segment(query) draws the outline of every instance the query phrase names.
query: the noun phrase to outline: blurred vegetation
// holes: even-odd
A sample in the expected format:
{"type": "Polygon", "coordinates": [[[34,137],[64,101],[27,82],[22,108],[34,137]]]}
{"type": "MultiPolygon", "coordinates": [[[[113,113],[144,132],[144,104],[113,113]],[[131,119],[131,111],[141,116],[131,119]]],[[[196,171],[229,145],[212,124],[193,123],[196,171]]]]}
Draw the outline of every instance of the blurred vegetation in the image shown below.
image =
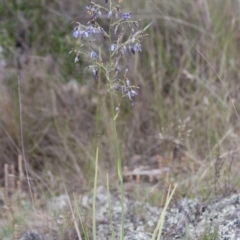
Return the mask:
{"type": "MultiPolygon", "coordinates": [[[[239,114],[240,109],[239,98],[239,69],[240,65],[239,52],[240,31],[239,26],[239,1],[214,0],[210,1],[204,0],[193,1],[189,0],[161,1],[123,1],[123,9],[132,11],[132,17],[141,20],[142,26],[152,23],[148,31],[149,37],[144,41],[143,51],[140,55],[132,57],[128,64],[130,81],[141,87],[133,108],[127,100],[123,102],[117,124],[121,153],[124,165],[136,167],[140,165],[149,165],[155,156],[161,156],[163,166],[170,167],[169,179],[180,184],[177,190],[179,196],[197,196],[204,197],[213,192],[224,193],[229,187],[229,175],[234,176],[238,170],[239,114]],[[220,159],[223,163],[220,169],[216,167],[220,159]]],[[[3,58],[6,63],[1,66],[0,85],[0,148],[1,152],[0,171],[1,178],[4,163],[16,163],[17,156],[21,153],[21,145],[19,115],[19,98],[17,84],[18,75],[21,82],[23,133],[26,156],[31,168],[49,187],[53,191],[60,192],[59,182],[63,180],[73,189],[92,186],[96,143],[100,141],[99,163],[100,181],[105,182],[106,171],[110,173],[112,187],[117,185],[116,176],[116,155],[111,124],[111,114],[108,102],[104,97],[104,81],[95,82],[91,76],[82,73],[87,64],[82,60],[74,65],[74,56],[67,53],[78,44],[72,37],[72,20],[87,22],[88,19],[84,9],[88,1],[44,0],[2,0],[0,7],[0,44],[3,49],[3,58]]],[[[239,187],[238,179],[230,178],[233,183],[231,190],[239,187]]]]}
{"type": "MultiPolygon", "coordinates": [[[[123,10],[132,11],[133,19],[142,19],[141,26],[151,23],[151,27],[147,30],[149,35],[144,41],[142,54],[134,56],[128,61],[129,77],[132,83],[141,88],[132,108],[128,101],[123,102],[117,122],[119,141],[123,165],[135,170],[140,166],[156,167],[156,163],[169,168],[169,174],[160,179],[157,187],[153,192],[147,188],[125,187],[136,198],[142,197],[158,205],[163,203],[167,184],[174,182],[178,183],[175,200],[183,196],[207,199],[210,196],[227,195],[239,189],[239,136],[240,88],[239,77],[240,60],[239,56],[240,46],[239,2],[222,0],[175,0],[149,1],[140,0],[136,1],[123,1],[123,10]]],[[[0,9],[0,52],[0,147],[1,154],[0,167],[0,180],[3,185],[3,167],[4,163],[17,165],[17,156],[22,153],[20,127],[18,77],[21,83],[21,96],[24,146],[26,158],[29,163],[30,175],[37,182],[34,186],[40,189],[40,194],[45,195],[46,190],[53,195],[62,193],[61,182],[65,182],[68,192],[75,191],[79,192],[93,187],[96,145],[99,141],[99,183],[106,184],[106,173],[109,173],[111,189],[118,185],[116,169],[117,161],[109,100],[104,91],[104,80],[94,81],[90,75],[82,73],[87,64],[81,59],[79,63],[74,64],[74,55],[68,54],[70,50],[79,44],[72,36],[72,21],[76,20],[85,23],[89,20],[84,8],[88,1],[47,0],[1,0],[0,9]]],[[[3,222],[3,231],[1,237],[13,234],[11,228],[3,222]]],[[[21,226],[22,216],[19,212],[16,223],[21,226]]],[[[100,22],[105,27],[106,18],[100,22]]],[[[207,233],[203,238],[208,239],[207,233]]]]}

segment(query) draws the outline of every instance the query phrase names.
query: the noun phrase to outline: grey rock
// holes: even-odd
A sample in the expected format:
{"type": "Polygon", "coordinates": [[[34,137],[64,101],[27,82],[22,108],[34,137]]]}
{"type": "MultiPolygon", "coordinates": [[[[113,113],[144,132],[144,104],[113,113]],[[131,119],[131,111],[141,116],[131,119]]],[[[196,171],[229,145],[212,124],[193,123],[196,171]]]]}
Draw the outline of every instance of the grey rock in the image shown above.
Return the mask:
{"type": "MultiPolygon", "coordinates": [[[[203,239],[203,235],[212,237],[209,239],[226,240],[240,240],[240,195],[236,194],[229,197],[220,199],[219,200],[207,205],[196,199],[183,199],[168,210],[165,220],[161,239],[168,240],[180,239],[183,240],[190,240],[203,239]]],[[[124,239],[129,240],[146,239],[150,240],[153,232],[158,222],[161,213],[161,209],[152,206],[146,203],[143,203],[126,198],[125,197],[124,202],[125,219],[124,222],[124,230],[125,234],[124,239]]],[[[97,209],[96,214],[97,239],[112,239],[109,216],[108,195],[102,189],[97,193],[96,206],[97,209]]],[[[116,239],[120,239],[121,213],[121,201],[119,197],[112,195],[110,197],[112,221],[116,239]]],[[[85,196],[83,203],[84,206],[92,203],[92,197],[86,198],[85,196]]]]}
{"type": "Polygon", "coordinates": [[[29,231],[24,234],[20,239],[21,240],[46,240],[44,236],[45,235],[43,235],[37,231],[33,230],[31,231],[29,231]]]}
{"type": "Polygon", "coordinates": [[[61,195],[56,197],[54,197],[48,202],[47,207],[49,211],[60,212],[64,210],[68,205],[68,196],[65,194],[61,195]]]}
{"type": "Polygon", "coordinates": [[[176,239],[200,239],[207,231],[209,235],[216,233],[216,239],[223,240],[235,240],[240,239],[240,195],[237,194],[230,197],[222,199],[218,201],[207,206],[195,199],[185,199],[180,202],[175,206],[170,209],[167,214],[163,234],[163,239],[169,240],[176,239]]]}
{"type": "MultiPolygon", "coordinates": [[[[161,240],[200,240],[204,239],[219,240],[240,240],[240,194],[236,194],[225,198],[219,199],[215,202],[206,204],[197,199],[183,199],[172,206],[167,212],[164,223],[161,240]],[[209,238],[202,238],[207,235],[209,238]]],[[[150,204],[137,201],[124,197],[124,240],[151,240],[152,235],[160,217],[162,209],[150,205],[150,204]]],[[[109,198],[106,189],[102,188],[98,188],[96,200],[96,229],[97,239],[106,240],[112,240],[113,232],[116,240],[120,240],[122,205],[120,196],[111,194],[109,198]],[[109,207],[109,199],[110,201],[110,210],[109,207]],[[111,211],[111,218],[109,217],[111,211]]],[[[92,205],[92,195],[85,194],[82,198],[80,205],[81,212],[84,222],[84,215],[88,220],[89,209],[92,205]]],[[[51,240],[53,239],[40,234],[36,231],[28,231],[20,240],[51,240]]],[[[64,196],[54,199],[52,204],[57,206],[57,209],[65,209],[66,204],[66,200],[64,196]],[[58,205],[56,200],[60,200],[58,205]]],[[[92,239],[90,232],[90,238],[92,239]]]]}

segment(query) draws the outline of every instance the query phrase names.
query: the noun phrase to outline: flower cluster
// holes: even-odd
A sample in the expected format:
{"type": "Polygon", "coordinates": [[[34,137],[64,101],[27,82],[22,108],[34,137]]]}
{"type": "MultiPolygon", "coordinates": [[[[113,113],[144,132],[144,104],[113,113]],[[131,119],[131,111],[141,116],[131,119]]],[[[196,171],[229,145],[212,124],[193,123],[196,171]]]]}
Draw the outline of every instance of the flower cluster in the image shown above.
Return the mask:
{"type": "Polygon", "coordinates": [[[100,33],[105,34],[107,33],[98,25],[98,26],[91,25],[86,27],[87,26],[83,26],[79,24],[77,24],[79,25],[75,27],[73,33],[73,37],[76,38],[81,38],[85,37],[87,38],[93,35],[94,34],[100,33]]]}
{"type": "Polygon", "coordinates": [[[120,69],[116,69],[116,72],[112,81],[112,89],[116,92],[120,91],[121,89],[122,96],[125,97],[125,96],[128,97],[132,105],[133,105],[133,100],[132,98],[137,95],[136,89],[138,87],[131,85],[130,81],[127,76],[128,69],[125,70],[125,73],[121,78],[120,73],[120,69]]]}
{"type": "Polygon", "coordinates": [[[89,69],[92,73],[95,79],[97,80],[99,76],[99,71],[108,80],[107,88],[108,92],[120,92],[122,97],[122,98],[127,97],[133,106],[133,98],[138,95],[137,91],[138,87],[131,85],[130,81],[127,76],[128,69],[126,69],[123,75],[124,68],[123,66],[126,59],[126,54],[134,55],[142,52],[142,44],[143,40],[146,35],[143,30],[139,30],[139,24],[140,20],[134,20],[132,16],[132,12],[127,11],[122,13],[120,6],[114,3],[114,0],[105,0],[105,5],[101,5],[95,2],[91,1],[88,6],[85,7],[90,18],[88,22],[85,25],[79,22],[74,22],[76,26],[73,31],[73,37],[79,39],[81,43],[79,50],[72,50],[77,54],[74,60],[75,64],[79,61],[81,56],[87,57],[91,64],[85,69],[89,69]],[[98,18],[104,18],[106,22],[110,22],[108,26],[101,27],[98,21],[98,18]],[[103,44],[99,44],[99,39],[103,39],[103,44]],[[104,49],[107,45],[108,43],[109,45],[108,49],[104,49]],[[106,50],[110,52],[105,56],[106,50]]]}

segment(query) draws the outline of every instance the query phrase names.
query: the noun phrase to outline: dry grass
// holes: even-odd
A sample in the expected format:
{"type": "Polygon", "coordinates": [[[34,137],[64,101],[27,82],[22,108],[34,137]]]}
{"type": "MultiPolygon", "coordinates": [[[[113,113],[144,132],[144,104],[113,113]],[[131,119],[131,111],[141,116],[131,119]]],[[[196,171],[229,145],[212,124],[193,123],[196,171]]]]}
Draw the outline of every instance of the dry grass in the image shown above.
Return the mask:
{"type": "MultiPolygon", "coordinates": [[[[117,124],[120,147],[123,163],[132,170],[142,165],[158,170],[159,166],[170,169],[168,175],[159,180],[156,192],[162,194],[163,185],[167,182],[178,182],[176,197],[187,196],[207,197],[230,192],[239,189],[238,179],[239,127],[240,98],[239,69],[239,3],[235,1],[216,0],[180,1],[170,1],[164,0],[159,3],[150,1],[124,1],[124,9],[132,9],[134,15],[145,23],[153,22],[148,31],[149,36],[144,43],[142,55],[134,58],[128,62],[129,76],[132,82],[141,88],[133,108],[127,101],[123,103],[117,124]],[[159,155],[162,161],[159,165],[159,155]]],[[[1,143],[0,178],[3,185],[4,164],[17,164],[17,157],[21,152],[21,143],[19,117],[19,98],[17,88],[17,76],[20,75],[21,87],[24,144],[31,177],[35,179],[48,194],[56,194],[62,191],[58,183],[65,181],[68,192],[85,190],[93,186],[94,158],[98,136],[100,140],[99,161],[99,181],[105,183],[106,172],[109,172],[111,187],[118,186],[116,168],[117,160],[111,123],[111,113],[108,100],[104,98],[104,81],[94,82],[88,74],[83,75],[84,62],[75,65],[73,56],[67,54],[75,44],[71,36],[71,21],[75,19],[86,22],[81,1],[31,1],[22,1],[14,5],[14,1],[5,1],[0,8],[0,41],[4,51],[5,66],[0,66],[0,135],[1,143]]],[[[154,199],[155,194],[150,194],[150,198],[154,199]]]]}

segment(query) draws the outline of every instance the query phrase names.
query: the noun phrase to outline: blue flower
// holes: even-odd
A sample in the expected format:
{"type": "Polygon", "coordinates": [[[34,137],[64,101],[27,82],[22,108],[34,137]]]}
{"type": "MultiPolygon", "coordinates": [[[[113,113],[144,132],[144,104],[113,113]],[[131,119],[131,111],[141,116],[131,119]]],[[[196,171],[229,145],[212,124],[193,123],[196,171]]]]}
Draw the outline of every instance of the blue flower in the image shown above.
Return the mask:
{"type": "Polygon", "coordinates": [[[82,35],[83,36],[88,37],[93,34],[101,32],[100,31],[100,30],[92,26],[88,26],[90,27],[87,27],[85,31],[81,31],[78,29],[74,31],[73,36],[76,38],[82,35]]]}
{"type": "Polygon", "coordinates": [[[95,19],[96,20],[98,15],[101,16],[101,10],[100,12],[99,8],[92,7],[88,6],[84,7],[86,8],[89,15],[92,15],[93,19],[95,19]]]}
{"type": "Polygon", "coordinates": [[[74,31],[73,33],[73,37],[76,38],[80,37],[79,36],[79,32],[78,31],[74,31]]]}
{"type": "Polygon", "coordinates": [[[136,94],[138,93],[134,90],[131,90],[130,93],[131,97],[138,95],[136,94]]]}
{"type": "Polygon", "coordinates": [[[89,34],[91,34],[95,33],[94,29],[91,25],[90,27],[86,28],[86,32],[89,34]]]}
{"type": "Polygon", "coordinates": [[[129,91],[127,95],[128,95],[128,97],[132,102],[132,97],[136,96],[137,94],[138,93],[134,90],[130,90],[132,91],[129,91]]]}
{"type": "Polygon", "coordinates": [[[120,89],[120,86],[117,84],[114,85],[114,90],[117,91],[121,90],[120,89]]]}
{"type": "Polygon", "coordinates": [[[111,18],[112,14],[112,11],[109,11],[107,16],[109,17],[107,18],[111,18]]]}
{"type": "Polygon", "coordinates": [[[78,28],[74,30],[73,35],[74,38],[78,38],[79,37],[81,33],[79,29],[78,28]]]}
{"type": "Polygon", "coordinates": [[[87,37],[88,37],[88,33],[87,35],[86,32],[87,31],[81,30],[80,26],[79,26],[75,27],[75,28],[73,32],[73,37],[76,38],[80,37],[84,35],[87,37]]]}
{"type": "Polygon", "coordinates": [[[122,15],[122,17],[124,20],[128,20],[131,16],[131,12],[127,13],[123,13],[122,15]]]}
{"type": "Polygon", "coordinates": [[[137,52],[142,52],[141,45],[140,43],[136,43],[133,48],[134,51],[137,52]]]}
{"type": "Polygon", "coordinates": [[[92,51],[90,54],[90,57],[94,59],[96,59],[98,56],[96,52],[92,51]]]}
{"type": "Polygon", "coordinates": [[[111,48],[110,49],[111,51],[115,51],[117,48],[117,44],[113,43],[115,44],[111,44],[111,48]]]}

